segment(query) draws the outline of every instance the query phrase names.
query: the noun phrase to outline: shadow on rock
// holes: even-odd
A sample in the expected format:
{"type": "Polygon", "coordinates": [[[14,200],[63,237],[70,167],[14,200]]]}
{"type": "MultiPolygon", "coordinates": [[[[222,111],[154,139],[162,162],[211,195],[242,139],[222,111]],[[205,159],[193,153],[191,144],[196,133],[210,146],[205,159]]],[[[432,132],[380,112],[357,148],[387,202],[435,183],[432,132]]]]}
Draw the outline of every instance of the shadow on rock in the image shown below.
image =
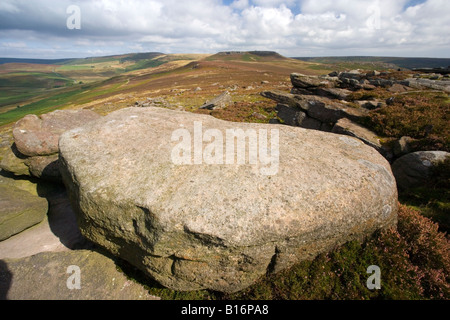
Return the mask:
{"type": "Polygon", "coordinates": [[[83,237],[79,229],[75,213],[71,205],[64,185],[59,183],[52,183],[44,181],[39,181],[37,187],[39,196],[46,198],[49,204],[48,221],[50,228],[53,234],[58,237],[61,243],[68,248],[73,250],[82,249],[91,249],[94,245],[83,237]]]}
{"type": "Polygon", "coordinates": [[[0,300],[7,300],[7,295],[9,290],[11,286],[12,278],[12,274],[7,265],[3,260],[0,260],[0,300]]]}

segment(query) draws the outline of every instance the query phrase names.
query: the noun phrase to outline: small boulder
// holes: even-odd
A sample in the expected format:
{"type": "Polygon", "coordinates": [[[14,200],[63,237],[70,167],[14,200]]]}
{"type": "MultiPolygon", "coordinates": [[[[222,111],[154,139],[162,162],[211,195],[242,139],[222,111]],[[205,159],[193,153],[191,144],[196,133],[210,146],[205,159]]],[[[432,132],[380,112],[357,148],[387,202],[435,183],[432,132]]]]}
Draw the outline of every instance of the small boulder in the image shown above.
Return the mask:
{"type": "Polygon", "coordinates": [[[30,176],[29,168],[25,163],[26,157],[20,153],[17,149],[15,144],[13,144],[0,148],[0,168],[17,176],[30,176]]]}
{"type": "Polygon", "coordinates": [[[330,77],[338,77],[339,76],[339,72],[338,71],[334,71],[330,73],[327,75],[330,77]]]}
{"type": "Polygon", "coordinates": [[[404,190],[425,185],[432,178],[433,172],[433,168],[446,159],[450,157],[450,153],[442,151],[420,151],[418,152],[410,153],[401,157],[394,162],[392,166],[392,169],[397,182],[398,186],[404,190]]]}
{"type": "Polygon", "coordinates": [[[13,129],[13,135],[18,151],[25,156],[44,156],[58,153],[58,141],[61,134],[66,131],[83,125],[89,122],[100,118],[100,115],[90,110],[81,109],[83,110],[57,110],[48,114],[45,114],[40,117],[33,115],[27,115],[16,123],[13,129]]]}
{"type": "Polygon", "coordinates": [[[252,114],[252,118],[253,117],[259,120],[266,120],[267,118],[266,116],[257,112],[255,112],[252,114]]]}
{"type": "Polygon", "coordinates": [[[217,97],[209,101],[200,107],[200,109],[204,109],[213,110],[226,108],[232,104],[232,98],[228,91],[226,91],[217,97]]]}
{"type": "Polygon", "coordinates": [[[393,86],[387,89],[389,92],[396,93],[400,93],[405,92],[409,90],[406,86],[396,83],[392,85],[393,86]]]}

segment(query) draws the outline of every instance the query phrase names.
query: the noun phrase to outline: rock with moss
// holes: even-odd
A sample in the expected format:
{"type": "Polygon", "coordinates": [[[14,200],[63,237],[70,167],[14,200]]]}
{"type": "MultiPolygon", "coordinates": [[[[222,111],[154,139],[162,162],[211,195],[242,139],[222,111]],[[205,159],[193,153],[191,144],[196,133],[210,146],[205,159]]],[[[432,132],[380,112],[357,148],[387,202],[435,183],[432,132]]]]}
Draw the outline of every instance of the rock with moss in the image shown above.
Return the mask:
{"type": "Polygon", "coordinates": [[[25,258],[0,260],[0,299],[17,300],[157,300],[158,298],[153,296],[140,284],[127,278],[126,274],[118,270],[114,260],[94,251],[83,250],[64,252],[50,252],[42,253],[25,258]]]}
{"type": "Polygon", "coordinates": [[[4,146],[5,147],[0,148],[0,169],[4,170],[13,174],[17,176],[30,176],[29,167],[24,163],[27,157],[21,154],[17,149],[15,145],[8,142],[8,145],[4,146]]]}
{"type": "Polygon", "coordinates": [[[0,182],[0,241],[4,240],[16,234],[41,222],[46,216],[48,209],[47,200],[15,186],[3,183],[3,178],[0,182]]]}
{"type": "Polygon", "coordinates": [[[64,133],[60,140],[60,160],[62,176],[77,214],[78,223],[84,236],[137,267],[166,287],[183,291],[209,289],[225,292],[235,292],[246,288],[268,272],[277,272],[350,240],[359,239],[378,230],[396,225],[397,215],[397,188],[389,164],[378,152],[352,137],[282,125],[237,123],[223,121],[210,116],[155,108],[127,108],[112,113],[97,121],[64,133]],[[259,149],[258,162],[236,161],[243,150],[253,153],[259,149]],[[228,145],[231,161],[225,162],[226,144],[235,142],[235,133],[243,146],[228,145]]]}

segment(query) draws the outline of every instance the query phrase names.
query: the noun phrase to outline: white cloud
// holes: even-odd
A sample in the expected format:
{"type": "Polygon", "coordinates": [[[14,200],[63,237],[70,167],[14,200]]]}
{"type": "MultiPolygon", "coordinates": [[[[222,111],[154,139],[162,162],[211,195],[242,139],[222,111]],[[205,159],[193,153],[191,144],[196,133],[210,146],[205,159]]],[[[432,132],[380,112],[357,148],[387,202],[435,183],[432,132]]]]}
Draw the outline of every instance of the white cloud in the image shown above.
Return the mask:
{"type": "Polygon", "coordinates": [[[249,1],[247,0],[235,0],[230,6],[230,7],[235,9],[242,10],[248,7],[249,5],[249,1]]]}
{"type": "MultiPolygon", "coordinates": [[[[56,1],[50,0],[29,1],[25,0],[0,0],[0,42],[33,44],[43,48],[55,48],[55,44],[67,50],[84,54],[88,43],[92,46],[92,52],[108,52],[112,54],[127,49],[173,52],[213,52],[217,50],[247,50],[258,49],[275,50],[290,56],[305,55],[345,55],[374,54],[411,56],[418,53],[433,56],[450,56],[450,26],[447,15],[450,10],[450,0],[428,0],[423,3],[404,9],[411,2],[407,0],[286,0],[235,0],[226,5],[220,0],[179,1],[175,0],[99,0],[95,1],[77,0],[81,10],[82,30],[67,30],[65,9],[75,1],[65,0],[56,1]]],[[[9,46],[8,51],[0,49],[0,55],[14,52],[9,46]]],[[[68,51],[61,50],[65,55],[68,51]]],[[[15,51],[20,54],[19,48],[15,51]]]]}
{"type": "Polygon", "coordinates": [[[24,42],[4,42],[0,44],[2,47],[13,48],[26,48],[27,46],[28,45],[24,42]]]}

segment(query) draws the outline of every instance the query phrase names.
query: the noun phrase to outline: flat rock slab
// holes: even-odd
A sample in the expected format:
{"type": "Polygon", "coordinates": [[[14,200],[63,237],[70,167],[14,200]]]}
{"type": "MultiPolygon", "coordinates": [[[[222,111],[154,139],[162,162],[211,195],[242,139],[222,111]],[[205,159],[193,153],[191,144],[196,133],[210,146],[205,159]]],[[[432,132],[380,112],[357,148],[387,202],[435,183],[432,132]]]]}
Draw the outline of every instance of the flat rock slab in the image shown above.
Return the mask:
{"type": "Polygon", "coordinates": [[[17,300],[157,300],[158,298],[153,296],[141,285],[128,279],[122,272],[118,271],[115,262],[109,258],[96,252],[87,250],[77,250],[79,251],[41,253],[27,258],[0,260],[0,299],[17,300]],[[79,282],[75,277],[79,274],[79,282]]]}
{"type": "Polygon", "coordinates": [[[297,73],[292,73],[290,76],[293,86],[299,88],[303,88],[308,89],[306,88],[323,87],[329,87],[333,84],[331,82],[325,79],[315,76],[310,76],[297,73]]]}
{"type": "Polygon", "coordinates": [[[0,182],[0,241],[4,240],[14,235],[43,221],[46,216],[48,209],[47,200],[11,185],[6,185],[0,182]]]}
{"type": "Polygon", "coordinates": [[[57,110],[39,117],[35,115],[27,115],[16,123],[13,129],[14,140],[20,153],[27,156],[44,156],[58,153],[58,144],[59,136],[66,131],[78,127],[96,119],[100,118],[100,115],[90,110],[83,110],[57,110]]]}
{"type": "MultiPolygon", "coordinates": [[[[3,241],[0,241],[0,259],[13,259],[22,258],[38,254],[44,252],[56,252],[67,251],[73,249],[90,248],[93,246],[81,235],[76,221],[76,217],[63,186],[59,189],[57,187],[46,195],[49,204],[49,208],[47,216],[42,222],[15,235],[3,241]]],[[[19,186],[17,182],[13,183],[19,187],[26,186],[24,180],[19,186]]],[[[0,179],[6,179],[1,176],[0,179]]]]}
{"type": "Polygon", "coordinates": [[[337,102],[334,100],[324,97],[312,96],[308,96],[300,96],[303,100],[307,102],[308,106],[306,110],[307,114],[311,117],[325,123],[335,123],[339,120],[343,118],[347,118],[351,120],[356,121],[363,118],[367,116],[368,114],[367,110],[360,108],[355,108],[346,104],[337,102]]]}
{"type": "Polygon", "coordinates": [[[335,133],[348,135],[359,139],[366,144],[374,148],[380,152],[382,146],[380,140],[375,133],[360,125],[346,118],[343,118],[338,121],[333,128],[332,132],[335,133]]]}
{"type": "MultiPolygon", "coordinates": [[[[330,250],[336,245],[371,234],[376,230],[394,226],[397,220],[397,188],[389,164],[376,150],[351,137],[281,125],[235,123],[223,121],[210,116],[155,108],[128,108],[114,112],[99,120],[63,134],[60,140],[61,173],[78,218],[78,223],[84,236],[144,271],[165,286],[178,290],[209,289],[226,292],[234,292],[244,289],[268,272],[277,272],[305,259],[312,259],[319,253],[330,250]],[[251,137],[259,137],[247,146],[246,150],[258,151],[258,161],[232,161],[220,163],[220,149],[225,154],[226,135],[240,129],[251,137]],[[188,155],[187,150],[179,152],[182,145],[192,147],[192,154],[179,161],[179,154],[188,155]]],[[[229,149],[233,156],[240,156],[242,147],[229,149]]]]}

